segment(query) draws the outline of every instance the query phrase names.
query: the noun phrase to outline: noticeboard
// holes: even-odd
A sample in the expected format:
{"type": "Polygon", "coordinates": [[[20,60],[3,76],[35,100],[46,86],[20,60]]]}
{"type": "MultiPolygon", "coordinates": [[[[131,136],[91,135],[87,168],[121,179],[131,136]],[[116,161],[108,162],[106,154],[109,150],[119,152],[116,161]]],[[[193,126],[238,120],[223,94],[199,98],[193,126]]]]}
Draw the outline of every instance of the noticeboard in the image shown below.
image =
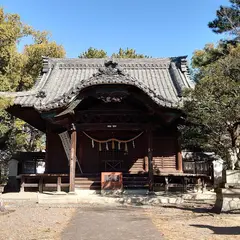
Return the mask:
{"type": "Polygon", "coordinates": [[[118,190],[123,188],[122,176],[122,172],[102,172],[101,175],[101,189],[104,190],[118,190]]]}

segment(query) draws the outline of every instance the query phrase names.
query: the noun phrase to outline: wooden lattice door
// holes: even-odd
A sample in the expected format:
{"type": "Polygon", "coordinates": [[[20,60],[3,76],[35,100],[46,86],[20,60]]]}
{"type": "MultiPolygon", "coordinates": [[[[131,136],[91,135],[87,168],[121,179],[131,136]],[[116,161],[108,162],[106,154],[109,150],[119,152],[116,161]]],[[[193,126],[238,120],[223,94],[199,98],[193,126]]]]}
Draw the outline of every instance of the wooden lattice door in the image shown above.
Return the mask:
{"type": "Polygon", "coordinates": [[[124,162],[126,161],[127,155],[125,151],[117,149],[108,149],[110,150],[105,150],[99,151],[99,158],[101,166],[101,170],[106,172],[111,171],[115,172],[118,171],[124,171],[124,162]]]}

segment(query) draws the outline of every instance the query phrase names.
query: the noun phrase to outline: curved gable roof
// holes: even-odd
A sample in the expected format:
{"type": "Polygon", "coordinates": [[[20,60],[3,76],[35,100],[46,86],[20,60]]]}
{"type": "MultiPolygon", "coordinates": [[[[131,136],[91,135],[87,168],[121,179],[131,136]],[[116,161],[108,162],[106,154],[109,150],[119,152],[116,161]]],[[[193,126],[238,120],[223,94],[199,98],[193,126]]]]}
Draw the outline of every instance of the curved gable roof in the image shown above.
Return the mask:
{"type": "Polygon", "coordinates": [[[151,97],[153,101],[162,106],[177,108],[181,99],[181,95],[184,88],[189,88],[194,86],[189,78],[187,68],[186,57],[180,57],[176,58],[167,58],[159,59],[153,58],[131,59],[68,59],[43,58],[43,70],[41,75],[33,88],[29,91],[13,93],[1,93],[2,96],[14,97],[14,104],[24,107],[33,107],[40,111],[44,111],[66,106],[76,97],[81,90],[87,87],[102,84],[123,84],[135,86],[143,91],[151,97]]]}

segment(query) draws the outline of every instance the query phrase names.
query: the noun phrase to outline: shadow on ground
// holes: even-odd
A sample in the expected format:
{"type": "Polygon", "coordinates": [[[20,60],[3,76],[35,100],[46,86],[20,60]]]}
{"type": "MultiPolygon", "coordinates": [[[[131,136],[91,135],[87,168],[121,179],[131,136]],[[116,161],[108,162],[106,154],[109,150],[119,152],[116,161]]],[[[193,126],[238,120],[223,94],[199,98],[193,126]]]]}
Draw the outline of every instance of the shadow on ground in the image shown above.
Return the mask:
{"type": "Polygon", "coordinates": [[[212,206],[211,208],[203,207],[192,207],[188,206],[190,207],[184,206],[161,206],[164,208],[171,208],[178,209],[186,211],[191,211],[195,213],[211,213],[212,211],[212,206]]]}
{"type": "Polygon", "coordinates": [[[240,235],[240,228],[239,226],[235,227],[217,227],[209,225],[204,225],[192,224],[194,225],[189,225],[191,226],[199,228],[207,228],[213,231],[215,233],[213,234],[224,235],[240,235]]]}
{"type": "MultiPolygon", "coordinates": [[[[195,213],[203,213],[216,214],[220,214],[220,212],[216,211],[217,210],[213,207],[215,206],[203,207],[205,206],[200,207],[186,206],[170,206],[166,205],[168,206],[161,206],[164,208],[171,208],[178,209],[186,211],[191,211],[195,213]]],[[[235,210],[233,211],[223,212],[223,214],[240,214],[240,210],[235,210]]]]}

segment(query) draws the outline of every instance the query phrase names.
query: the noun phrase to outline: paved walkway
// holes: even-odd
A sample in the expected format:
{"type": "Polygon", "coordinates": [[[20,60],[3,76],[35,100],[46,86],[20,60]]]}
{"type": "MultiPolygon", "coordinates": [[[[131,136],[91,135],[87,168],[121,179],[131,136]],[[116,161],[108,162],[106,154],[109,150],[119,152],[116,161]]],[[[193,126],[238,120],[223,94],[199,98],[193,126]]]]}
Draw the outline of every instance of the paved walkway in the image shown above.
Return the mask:
{"type": "Polygon", "coordinates": [[[107,240],[105,239],[114,240],[159,240],[163,239],[162,235],[156,228],[151,221],[143,212],[144,210],[140,208],[134,208],[130,207],[122,208],[96,207],[88,208],[82,208],[77,210],[77,214],[75,216],[71,221],[68,228],[65,231],[62,236],[62,240],[107,240]]]}

